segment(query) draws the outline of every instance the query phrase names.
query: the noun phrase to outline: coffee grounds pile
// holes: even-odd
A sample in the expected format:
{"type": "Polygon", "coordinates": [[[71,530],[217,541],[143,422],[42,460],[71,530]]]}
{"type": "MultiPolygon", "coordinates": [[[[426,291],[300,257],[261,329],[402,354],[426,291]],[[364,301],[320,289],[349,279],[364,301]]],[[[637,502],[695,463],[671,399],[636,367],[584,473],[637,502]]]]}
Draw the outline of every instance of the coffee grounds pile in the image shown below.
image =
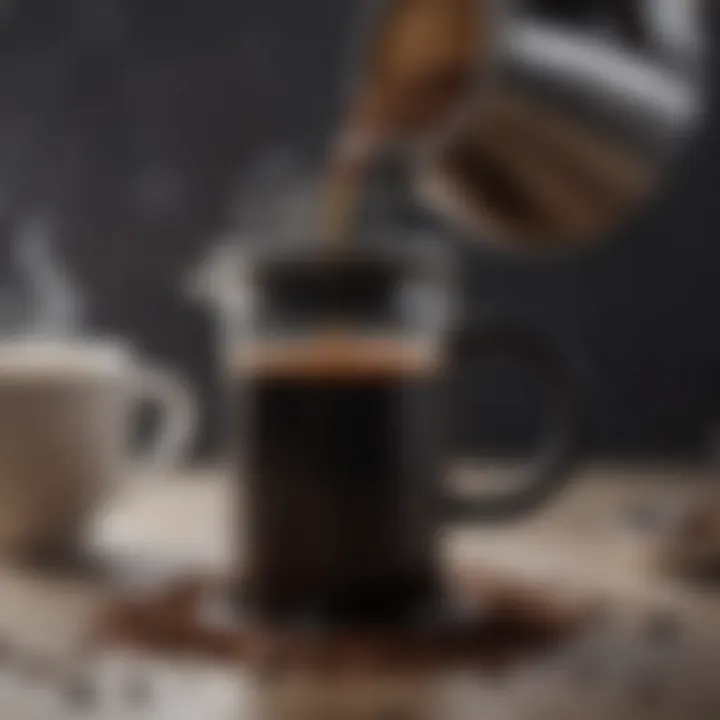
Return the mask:
{"type": "Polygon", "coordinates": [[[483,671],[502,671],[522,661],[553,652],[575,637],[592,618],[592,604],[576,600],[569,601],[550,589],[508,582],[474,571],[455,583],[463,599],[463,614],[449,622],[424,625],[367,629],[327,630],[317,627],[281,631],[251,623],[217,623],[208,618],[207,607],[225,602],[231,595],[232,583],[199,578],[184,580],[151,597],[121,596],[111,600],[98,619],[94,641],[103,647],[125,647],[161,655],[246,664],[267,670],[290,666],[331,674],[345,671],[410,672],[454,665],[471,666],[483,671]]]}

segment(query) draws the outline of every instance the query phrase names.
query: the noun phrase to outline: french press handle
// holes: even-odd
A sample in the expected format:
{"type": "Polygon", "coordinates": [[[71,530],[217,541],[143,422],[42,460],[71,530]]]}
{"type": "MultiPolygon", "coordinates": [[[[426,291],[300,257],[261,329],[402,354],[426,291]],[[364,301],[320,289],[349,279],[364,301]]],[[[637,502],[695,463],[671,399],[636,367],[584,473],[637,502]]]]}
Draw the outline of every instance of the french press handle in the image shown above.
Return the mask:
{"type": "Polygon", "coordinates": [[[461,360],[496,359],[511,362],[513,366],[526,367],[546,386],[548,406],[537,452],[517,481],[517,490],[475,498],[447,498],[447,509],[451,522],[472,520],[488,522],[510,520],[532,512],[547,502],[567,485],[581,456],[586,426],[586,419],[583,383],[577,368],[555,343],[540,332],[511,320],[498,317],[486,317],[479,323],[462,327],[454,332],[451,341],[453,356],[461,360]]]}

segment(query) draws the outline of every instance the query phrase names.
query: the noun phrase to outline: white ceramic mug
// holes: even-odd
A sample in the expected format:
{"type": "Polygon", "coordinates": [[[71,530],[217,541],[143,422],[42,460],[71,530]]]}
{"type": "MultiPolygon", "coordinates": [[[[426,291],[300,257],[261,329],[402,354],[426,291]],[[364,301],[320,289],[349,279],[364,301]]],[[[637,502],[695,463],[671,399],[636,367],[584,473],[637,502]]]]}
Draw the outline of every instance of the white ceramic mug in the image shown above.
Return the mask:
{"type": "Polygon", "coordinates": [[[67,556],[75,553],[91,514],[120,480],[136,471],[135,461],[145,469],[167,470],[183,457],[195,435],[196,420],[195,401],[187,384],[169,370],[140,361],[129,346],[120,342],[78,339],[55,341],[17,341],[0,343],[0,552],[7,556],[67,556]],[[157,406],[159,412],[156,434],[151,446],[134,458],[129,448],[135,410],[148,402],[157,406]]]}

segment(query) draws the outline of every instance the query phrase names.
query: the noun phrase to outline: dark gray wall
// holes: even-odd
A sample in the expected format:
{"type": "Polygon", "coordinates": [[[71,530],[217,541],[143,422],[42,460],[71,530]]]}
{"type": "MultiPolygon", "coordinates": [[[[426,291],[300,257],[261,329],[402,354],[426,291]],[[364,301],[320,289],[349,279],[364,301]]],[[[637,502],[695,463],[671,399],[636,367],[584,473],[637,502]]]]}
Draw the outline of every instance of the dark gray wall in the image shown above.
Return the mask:
{"type": "MultiPolygon", "coordinates": [[[[204,391],[206,431],[198,449],[206,453],[218,444],[218,400],[212,373],[213,332],[207,315],[181,298],[178,282],[220,228],[239,173],[271,146],[287,143],[320,147],[334,117],[344,65],[341,58],[360,0],[23,0],[10,5],[0,23],[0,215],[0,247],[5,257],[17,222],[40,207],[51,208],[59,224],[61,245],[68,266],[91,300],[94,330],[132,336],[148,354],[178,365],[204,391]]],[[[720,246],[716,238],[719,219],[720,146],[717,90],[712,88],[712,112],[650,208],[608,244],[584,256],[543,262],[504,257],[477,249],[464,251],[470,260],[467,283],[472,302],[525,315],[564,342],[592,368],[595,384],[596,449],[603,452],[664,455],[693,452],[720,413],[720,246]]],[[[464,393],[462,428],[501,428],[506,440],[517,433],[512,410],[499,419],[491,404],[464,393]]]]}

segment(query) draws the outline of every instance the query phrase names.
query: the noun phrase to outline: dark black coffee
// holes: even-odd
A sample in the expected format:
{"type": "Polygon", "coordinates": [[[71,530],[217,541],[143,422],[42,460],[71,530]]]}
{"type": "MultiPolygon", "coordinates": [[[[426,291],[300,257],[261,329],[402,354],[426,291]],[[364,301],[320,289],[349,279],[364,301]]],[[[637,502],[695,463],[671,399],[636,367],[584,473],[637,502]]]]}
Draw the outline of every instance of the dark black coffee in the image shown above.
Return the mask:
{"type": "Polygon", "coordinates": [[[274,619],[314,616],[335,622],[394,621],[407,616],[427,602],[437,583],[432,520],[437,516],[433,495],[438,489],[441,456],[438,445],[436,392],[439,364],[433,348],[409,341],[325,338],[249,349],[233,363],[239,440],[243,450],[243,479],[247,488],[248,566],[250,597],[259,613],[274,619]]]}

